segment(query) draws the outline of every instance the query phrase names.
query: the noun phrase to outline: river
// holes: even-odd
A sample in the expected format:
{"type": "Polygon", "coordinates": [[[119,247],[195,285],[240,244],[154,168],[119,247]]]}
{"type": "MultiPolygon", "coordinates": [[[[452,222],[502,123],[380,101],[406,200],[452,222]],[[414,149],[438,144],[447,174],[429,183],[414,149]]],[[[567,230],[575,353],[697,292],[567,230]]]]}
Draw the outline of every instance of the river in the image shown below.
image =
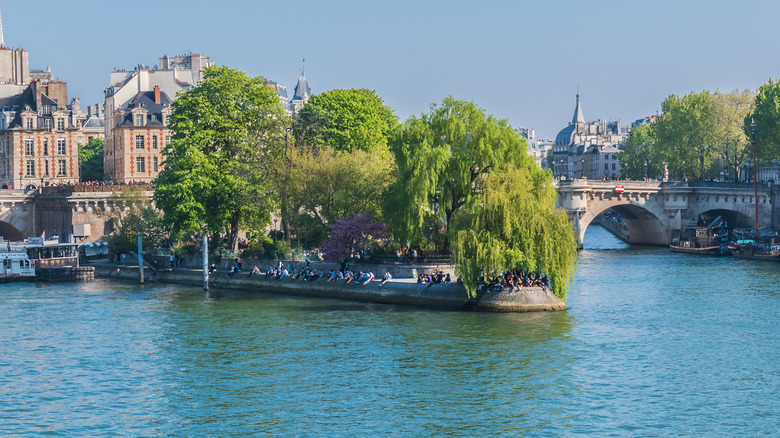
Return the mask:
{"type": "Polygon", "coordinates": [[[739,260],[671,254],[664,248],[626,247],[597,225],[588,230],[565,312],[520,314],[464,313],[257,293],[217,292],[170,285],[130,285],[98,281],[82,284],[5,284],[0,287],[0,431],[3,436],[470,436],[753,436],[777,434],[780,421],[780,265],[739,260]]]}

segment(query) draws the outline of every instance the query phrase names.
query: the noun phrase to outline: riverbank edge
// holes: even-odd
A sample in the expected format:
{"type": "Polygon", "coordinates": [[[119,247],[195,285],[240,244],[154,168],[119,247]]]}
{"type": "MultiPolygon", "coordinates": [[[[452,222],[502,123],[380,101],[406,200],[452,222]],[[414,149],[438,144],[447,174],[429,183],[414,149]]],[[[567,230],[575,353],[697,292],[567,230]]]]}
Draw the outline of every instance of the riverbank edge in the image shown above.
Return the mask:
{"type": "MultiPolygon", "coordinates": [[[[311,282],[266,279],[264,275],[249,277],[247,273],[241,272],[228,279],[225,274],[214,274],[210,280],[210,288],[247,290],[268,293],[315,297],[336,298],[352,301],[407,305],[419,307],[447,310],[462,310],[469,301],[465,288],[454,283],[426,285],[410,281],[391,281],[382,286],[378,280],[366,285],[348,284],[341,282],[328,282],[323,279],[311,282]]],[[[550,291],[536,287],[529,287],[514,291],[490,292],[484,295],[472,310],[487,312],[531,312],[568,310],[567,306],[550,291]]],[[[202,286],[202,270],[176,269],[172,271],[159,271],[145,270],[145,279],[147,283],[166,283],[202,286]]],[[[138,282],[138,266],[95,265],[95,278],[132,282],[138,282]]]]}

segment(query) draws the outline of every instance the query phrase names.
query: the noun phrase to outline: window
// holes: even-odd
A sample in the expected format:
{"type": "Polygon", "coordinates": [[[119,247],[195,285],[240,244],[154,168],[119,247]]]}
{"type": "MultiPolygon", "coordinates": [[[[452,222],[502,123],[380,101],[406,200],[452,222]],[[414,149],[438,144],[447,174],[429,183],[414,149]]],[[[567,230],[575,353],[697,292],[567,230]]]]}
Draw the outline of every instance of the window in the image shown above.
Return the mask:
{"type": "Polygon", "coordinates": [[[616,163],[612,163],[612,170],[616,170],[616,163]]]}
{"type": "Polygon", "coordinates": [[[152,146],[154,149],[158,149],[158,140],[156,135],[153,135],[152,138],[152,146]]]}
{"type": "Polygon", "coordinates": [[[34,123],[33,119],[32,117],[28,117],[27,119],[26,117],[26,129],[33,129],[34,123]]]}
{"type": "Polygon", "coordinates": [[[57,139],[57,155],[62,155],[60,156],[66,155],[66,140],[63,138],[59,138],[61,139],[57,139]]]}
{"type": "Polygon", "coordinates": [[[44,161],[45,165],[45,176],[49,176],[49,161],[47,160],[44,161]]]}
{"type": "Polygon", "coordinates": [[[605,163],[604,168],[605,166],[605,170],[609,170],[609,164],[607,163],[605,163]]]}
{"type": "Polygon", "coordinates": [[[57,118],[57,130],[61,130],[59,131],[65,130],[65,119],[63,118],[57,118]]]}
{"type": "Polygon", "coordinates": [[[142,114],[136,114],[135,117],[135,126],[143,126],[144,124],[144,115],[142,114]]]}
{"type": "Polygon", "coordinates": [[[49,129],[51,128],[51,119],[46,118],[45,120],[44,118],[44,128],[48,130],[49,129]]]}
{"type": "Polygon", "coordinates": [[[33,156],[34,154],[34,140],[32,139],[25,139],[25,155],[28,156],[33,156]]]}
{"type": "Polygon", "coordinates": [[[44,156],[48,156],[48,139],[44,139],[43,142],[43,154],[44,156]]]}
{"type": "Polygon", "coordinates": [[[51,107],[48,105],[44,105],[42,108],[42,113],[45,115],[51,114],[51,107]]]}
{"type": "Polygon", "coordinates": [[[157,121],[157,117],[156,114],[151,114],[150,117],[150,121],[155,122],[157,121]]]}
{"type": "Polygon", "coordinates": [[[136,169],[138,173],[145,173],[145,158],[143,157],[137,157],[136,160],[136,169]]]}
{"type": "Polygon", "coordinates": [[[136,148],[139,149],[144,149],[144,136],[142,135],[136,135],[136,148]]]}
{"type": "Polygon", "coordinates": [[[58,163],[58,176],[66,176],[66,160],[59,160],[58,163]]]}
{"type": "Polygon", "coordinates": [[[171,143],[171,136],[169,135],[165,137],[165,145],[167,145],[171,143]]]}
{"type": "Polygon", "coordinates": [[[158,172],[158,157],[153,157],[153,169],[155,173],[158,172]]]}
{"type": "Polygon", "coordinates": [[[7,164],[8,163],[4,162],[2,164],[2,178],[6,178],[7,176],[7,164]]]}
{"type": "Polygon", "coordinates": [[[7,140],[5,139],[3,139],[1,144],[0,145],[0,156],[1,156],[5,157],[7,154],[7,140]]]}
{"type": "Polygon", "coordinates": [[[35,176],[35,164],[34,160],[28,160],[26,164],[26,176],[30,177],[31,176],[35,176]]]}

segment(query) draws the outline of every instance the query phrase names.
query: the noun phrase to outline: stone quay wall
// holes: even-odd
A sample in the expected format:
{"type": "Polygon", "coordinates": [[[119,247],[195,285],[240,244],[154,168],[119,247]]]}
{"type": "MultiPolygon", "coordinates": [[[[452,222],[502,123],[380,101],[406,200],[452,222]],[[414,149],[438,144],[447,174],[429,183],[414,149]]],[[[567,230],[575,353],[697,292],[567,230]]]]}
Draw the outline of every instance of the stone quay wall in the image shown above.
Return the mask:
{"type": "MultiPolygon", "coordinates": [[[[335,298],[353,301],[406,305],[447,310],[461,310],[470,301],[464,287],[455,283],[426,285],[410,281],[391,281],[382,286],[378,280],[363,285],[341,282],[328,282],[324,279],[308,282],[297,280],[282,280],[266,279],[264,275],[248,276],[248,271],[242,271],[229,279],[224,272],[213,273],[210,278],[210,288],[247,290],[273,294],[335,298]]],[[[484,295],[473,310],[491,312],[521,312],[566,310],[567,306],[550,291],[535,286],[512,291],[490,292],[484,295]]],[[[147,269],[144,274],[146,283],[170,283],[203,286],[202,271],[190,269],[177,269],[157,272],[147,269]]],[[[138,266],[119,266],[104,264],[95,266],[95,276],[98,278],[138,282],[138,266]]]]}

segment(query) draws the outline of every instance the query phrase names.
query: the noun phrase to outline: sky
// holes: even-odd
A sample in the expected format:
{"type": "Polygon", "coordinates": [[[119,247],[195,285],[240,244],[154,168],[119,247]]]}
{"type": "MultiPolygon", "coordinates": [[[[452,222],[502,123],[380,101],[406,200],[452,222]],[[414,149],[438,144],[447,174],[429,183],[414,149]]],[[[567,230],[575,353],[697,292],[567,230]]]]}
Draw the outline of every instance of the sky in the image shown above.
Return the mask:
{"type": "Polygon", "coordinates": [[[8,2],[0,0],[5,45],[28,50],[31,70],[51,67],[56,78],[68,82],[69,97],[80,97],[82,108],[102,102],[112,69],[131,69],[140,64],[155,66],[162,54],[203,53],[218,63],[287,85],[290,98],[304,62],[307,79],[314,95],[332,89],[367,88],[375,91],[402,121],[425,112],[448,96],[473,101],[488,113],[509,121],[513,127],[535,128],[537,138],[551,139],[571,121],[579,88],[585,118],[630,121],[659,112],[665,97],[692,92],[757,88],[780,75],[780,36],[775,23],[780,13],[780,1],[552,1],[364,1],[171,1],[142,2],[41,0],[8,2]]]}

